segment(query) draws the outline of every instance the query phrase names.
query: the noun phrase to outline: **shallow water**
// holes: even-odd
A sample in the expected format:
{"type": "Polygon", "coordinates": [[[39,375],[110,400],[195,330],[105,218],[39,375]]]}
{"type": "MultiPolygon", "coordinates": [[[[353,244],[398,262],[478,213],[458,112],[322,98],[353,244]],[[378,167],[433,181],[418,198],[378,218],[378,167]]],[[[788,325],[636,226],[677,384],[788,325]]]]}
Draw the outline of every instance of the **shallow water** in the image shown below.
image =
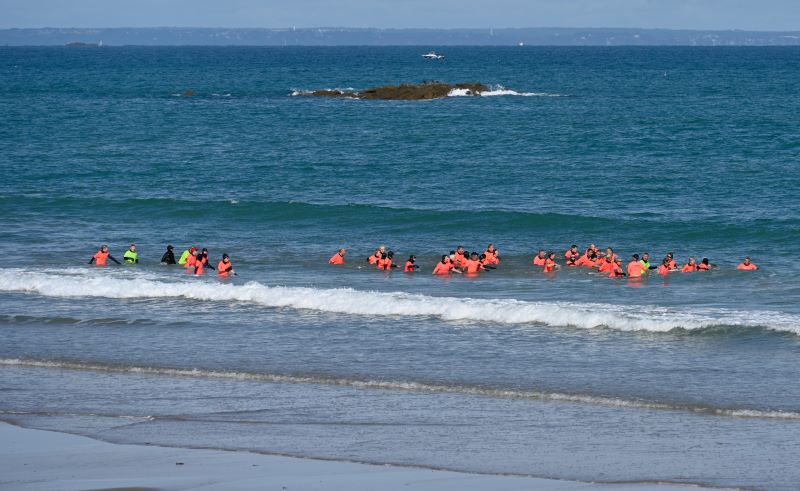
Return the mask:
{"type": "Polygon", "coordinates": [[[658,480],[790,490],[800,477],[794,464],[800,439],[800,285],[791,251],[800,234],[798,50],[793,48],[449,48],[444,63],[424,62],[415,48],[0,48],[0,168],[0,255],[0,416],[32,426],[63,429],[116,441],[247,449],[323,457],[603,481],[658,480]],[[721,267],[709,273],[617,281],[581,270],[542,275],[529,264],[533,251],[611,244],[623,257],[649,250],[655,260],[674,250],[678,260],[707,256],[721,267]],[[354,101],[293,97],[294,90],[353,88],[431,79],[486,82],[529,94],[413,102],[354,101]],[[230,254],[240,275],[225,282],[157,264],[167,242],[179,253],[191,244],[230,254]],[[431,277],[436,257],[462,244],[479,252],[491,241],[502,251],[501,267],[477,277],[431,277]],[[416,253],[423,270],[414,275],[373,271],[363,259],[384,242],[402,259],[416,253]],[[142,260],[137,267],[94,268],[84,264],[104,241],[119,259],[128,243],[137,242],[142,260]],[[340,245],[351,248],[346,267],[328,267],[326,260],[340,245]],[[745,254],[762,267],[755,273],[734,270],[745,254]]]}

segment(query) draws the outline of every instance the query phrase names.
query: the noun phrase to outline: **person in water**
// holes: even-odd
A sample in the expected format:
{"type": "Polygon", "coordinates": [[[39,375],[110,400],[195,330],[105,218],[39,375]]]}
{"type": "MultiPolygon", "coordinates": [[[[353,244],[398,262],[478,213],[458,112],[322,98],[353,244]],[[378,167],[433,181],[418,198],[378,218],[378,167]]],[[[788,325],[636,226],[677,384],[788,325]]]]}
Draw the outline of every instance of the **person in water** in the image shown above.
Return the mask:
{"type": "Polygon", "coordinates": [[[694,257],[690,257],[686,265],[685,264],[681,270],[682,273],[696,272],[698,268],[697,265],[696,260],[694,257]]]}
{"type": "Polygon", "coordinates": [[[670,270],[674,271],[678,269],[677,267],[677,263],[674,258],[674,253],[672,252],[667,252],[667,257],[669,265],[670,270]]]}
{"type": "Polygon", "coordinates": [[[178,262],[179,265],[186,265],[187,262],[190,256],[191,256],[197,251],[196,247],[192,246],[186,250],[182,253],[178,262]]]}
{"type": "Polygon", "coordinates": [[[193,247],[190,254],[185,261],[184,266],[189,273],[194,267],[196,263],[199,259],[199,253],[197,249],[193,247]]]}
{"type": "Polygon", "coordinates": [[[717,265],[709,262],[709,259],[705,256],[697,266],[697,270],[700,271],[708,271],[712,269],[716,269],[717,265]]]}
{"type": "Polygon", "coordinates": [[[162,256],[161,260],[161,264],[168,265],[172,265],[176,264],[175,256],[173,250],[174,249],[172,245],[168,245],[166,251],[162,256]]]}
{"type": "Polygon", "coordinates": [[[600,264],[598,269],[600,273],[610,273],[613,271],[615,264],[615,260],[612,255],[606,255],[601,261],[600,259],[600,264]]]}
{"type": "Polygon", "coordinates": [[[495,248],[494,244],[489,244],[486,251],[484,253],[486,256],[486,262],[491,265],[498,265],[500,262],[500,258],[499,251],[495,248]]]}
{"type": "Polygon", "coordinates": [[[216,269],[209,263],[209,252],[207,248],[203,248],[201,253],[198,257],[198,261],[202,262],[203,266],[212,270],[216,269]]]}
{"type": "Polygon", "coordinates": [[[623,269],[623,263],[621,258],[615,257],[613,261],[612,260],[612,265],[609,272],[609,277],[614,278],[627,276],[623,269]]]}
{"type": "Polygon", "coordinates": [[[641,277],[646,274],[648,270],[644,263],[640,259],[638,254],[633,254],[631,262],[627,265],[627,273],[628,277],[635,278],[641,277]]]}
{"type": "Polygon", "coordinates": [[[137,248],[135,244],[131,244],[128,250],[124,253],[123,257],[123,261],[127,264],[135,264],[139,262],[137,248]]]}
{"type": "Polygon", "coordinates": [[[464,272],[468,274],[476,274],[481,271],[485,271],[486,267],[481,261],[480,257],[477,253],[473,251],[470,256],[465,265],[464,272]]]}
{"type": "Polygon", "coordinates": [[[107,266],[107,259],[111,259],[113,261],[117,264],[122,264],[112,256],[111,256],[107,245],[103,244],[99,250],[93,255],[88,264],[92,264],[93,262],[98,266],[107,266]]]}
{"type": "Polygon", "coordinates": [[[560,267],[555,260],[556,256],[556,252],[548,252],[546,256],[547,256],[544,262],[543,267],[543,273],[550,273],[556,270],[560,269],[560,267]]]}
{"type": "Polygon", "coordinates": [[[532,263],[536,266],[541,266],[543,267],[547,258],[547,253],[543,250],[539,250],[537,254],[534,258],[532,263]]]}
{"type": "Polygon", "coordinates": [[[414,255],[410,255],[404,267],[404,272],[413,272],[419,269],[419,266],[415,264],[416,260],[416,256],[414,255]]]}
{"type": "Polygon", "coordinates": [[[460,273],[462,272],[455,268],[451,260],[450,259],[449,255],[442,255],[441,261],[437,263],[434,269],[432,274],[437,275],[448,275],[453,272],[460,273]]]}
{"type": "Polygon", "coordinates": [[[345,257],[347,250],[344,248],[340,248],[329,260],[329,264],[336,265],[344,265],[345,263],[344,257],[345,257]]]}
{"type": "Polygon", "coordinates": [[[651,264],[649,260],[650,256],[648,252],[644,252],[642,255],[640,262],[642,263],[642,265],[646,268],[648,275],[650,270],[654,270],[658,268],[657,266],[651,264]]]}
{"type": "Polygon", "coordinates": [[[577,263],[581,256],[581,255],[576,244],[573,244],[570,249],[566,251],[564,255],[566,260],[566,266],[577,266],[577,263]]]}
{"type": "Polygon", "coordinates": [[[384,246],[379,246],[381,247],[376,248],[375,252],[370,256],[366,259],[370,265],[376,265],[381,258],[382,260],[382,257],[384,253],[384,246]]]}
{"type": "Polygon", "coordinates": [[[660,275],[667,276],[672,270],[670,267],[670,260],[667,256],[662,260],[662,264],[659,266],[658,271],[660,275]]]}
{"type": "Polygon", "coordinates": [[[751,258],[749,256],[744,258],[743,262],[738,265],[737,268],[739,270],[759,270],[758,266],[751,262],[751,258]]]}
{"type": "Polygon", "coordinates": [[[218,264],[217,269],[218,275],[221,277],[228,277],[232,275],[236,276],[238,274],[234,271],[232,263],[228,254],[224,253],[221,260],[218,264]]]}
{"type": "Polygon", "coordinates": [[[381,270],[387,271],[397,267],[393,262],[393,255],[394,255],[393,251],[386,252],[388,253],[383,253],[381,259],[377,263],[377,268],[381,270]]]}
{"type": "Polygon", "coordinates": [[[454,265],[457,268],[462,269],[466,267],[467,262],[468,258],[466,254],[464,246],[459,245],[455,251],[455,255],[453,259],[454,265]]]}
{"type": "Polygon", "coordinates": [[[577,260],[575,265],[577,266],[590,268],[594,267],[597,257],[595,251],[588,247],[584,254],[577,260]]]}

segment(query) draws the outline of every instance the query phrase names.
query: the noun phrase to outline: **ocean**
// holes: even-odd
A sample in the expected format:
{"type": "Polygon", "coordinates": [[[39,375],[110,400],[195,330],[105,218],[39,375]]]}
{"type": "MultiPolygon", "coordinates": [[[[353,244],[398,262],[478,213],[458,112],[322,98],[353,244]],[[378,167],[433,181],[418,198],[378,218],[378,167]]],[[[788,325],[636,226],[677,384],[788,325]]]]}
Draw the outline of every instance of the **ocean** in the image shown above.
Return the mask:
{"type": "Polygon", "coordinates": [[[789,47],[448,47],[443,60],[423,60],[427,47],[192,47],[0,48],[0,419],[29,427],[71,432],[113,442],[240,450],[338,460],[605,482],[669,482],[766,489],[796,489],[800,476],[800,268],[793,252],[800,237],[800,49],[789,47]],[[614,279],[574,267],[545,275],[530,263],[539,248],[562,254],[572,245],[611,247],[627,261],[633,253],[650,252],[655,265],[671,250],[681,265],[690,257],[707,257],[720,268],[704,273],[614,279]],[[296,96],[317,89],[355,89],[428,80],[488,83],[494,95],[419,101],[371,101],[296,96]],[[166,245],[208,247],[214,265],[228,252],[239,276],[220,281],[213,270],[199,278],[159,262],[166,245]],[[459,245],[480,253],[494,242],[503,258],[498,268],[475,277],[430,275],[437,259],[459,245]],[[415,253],[420,272],[378,271],[365,260],[382,243],[402,263],[415,253]],[[139,265],[101,268],[85,264],[104,242],[118,260],[131,242],[139,246],[139,265]],[[344,267],[326,264],[339,247],[349,248],[344,267]],[[759,271],[737,271],[744,256],[751,256],[759,271]]]}

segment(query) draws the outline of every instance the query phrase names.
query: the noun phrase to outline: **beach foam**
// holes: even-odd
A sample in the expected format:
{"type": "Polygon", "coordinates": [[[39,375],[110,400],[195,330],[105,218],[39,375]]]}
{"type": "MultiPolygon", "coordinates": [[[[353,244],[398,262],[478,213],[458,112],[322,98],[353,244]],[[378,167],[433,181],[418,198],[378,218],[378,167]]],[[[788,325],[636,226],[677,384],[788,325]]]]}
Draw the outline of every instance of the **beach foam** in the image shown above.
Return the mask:
{"type": "Polygon", "coordinates": [[[205,301],[244,302],[272,308],[302,309],[326,312],[367,316],[422,316],[457,322],[486,322],[502,324],[533,324],[587,329],[606,328],[623,331],[667,332],[675,329],[694,330],[723,326],[747,328],[762,328],[800,335],[800,317],[778,312],[700,308],[687,310],[651,305],[617,305],[596,303],[527,301],[511,299],[471,299],[433,296],[400,292],[377,292],[356,290],[351,288],[324,288],[269,286],[253,281],[238,285],[206,281],[168,280],[153,274],[130,273],[125,277],[102,274],[93,270],[72,269],[57,273],[11,268],[0,270],[0,291],[27,293],[53,297],[85,297],[125,299],[180,298],[205,301]]]}

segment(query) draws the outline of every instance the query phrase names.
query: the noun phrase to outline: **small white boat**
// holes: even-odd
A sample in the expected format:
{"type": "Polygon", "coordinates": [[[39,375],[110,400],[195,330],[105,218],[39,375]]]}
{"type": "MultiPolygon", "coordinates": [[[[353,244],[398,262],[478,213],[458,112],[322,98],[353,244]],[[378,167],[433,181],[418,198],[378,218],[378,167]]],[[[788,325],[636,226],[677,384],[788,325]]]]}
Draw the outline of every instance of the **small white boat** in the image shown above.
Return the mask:
{"type": "Polygon", "coordinates": [[[426,59],[444,59],[445,57],[444,55],[438,54],[434,51],[432,51],[421,56],[426,59]]]}

